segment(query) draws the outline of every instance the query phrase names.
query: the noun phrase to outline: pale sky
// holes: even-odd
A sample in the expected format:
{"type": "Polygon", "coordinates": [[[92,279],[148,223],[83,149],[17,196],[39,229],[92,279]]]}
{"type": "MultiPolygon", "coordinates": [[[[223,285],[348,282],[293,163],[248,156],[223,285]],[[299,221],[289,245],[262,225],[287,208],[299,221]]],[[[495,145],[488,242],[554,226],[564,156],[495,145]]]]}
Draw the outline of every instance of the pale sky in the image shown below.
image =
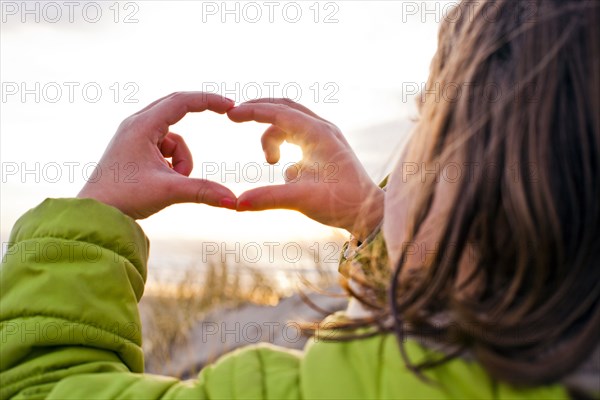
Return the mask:
{"type": "MultiPolygon", "coordinates": [[[[47,197],[74,197],[81,188],[88,164],[97,162],[120,122],[153,100],[177,90],[216,90],[240,102],[258,95],[290,96],[339,126],[375,180],[383,177],[389,170],[410,127],[409,118],[415,114],[412,100],[403,94],[403,88],[424,83],[437,40],[437,26],[444,3],[437,5],[438,16],[413,9],[423,2],[380,1],[285,2],[227,2],[228,14],[220,2],[167,1],[115,2],[79,2],[71,11],[60,1],[61,18],[49,2],[27,2],[33,11],[25,13],[20,2],[2,2],[2,22],[0,44],[0,71],[2,86],[0,129],[0,154],[2,165],[1,216],[0,229],[3,243],[18,216],[47,197]],[[100,3],[102,12],[96,23],[96,6],[100,3]]],[[[140,223],[151,240],[206,239],[231,241],[310,240],[329,236],[332,230],[290,210],[240,214],[203,205],[175,205],[140,223]]],[[[233,124],[226,117],[205,113],[189,116],[171,129],[184,136],[192,151],[196,167],[192,177],[217,170],[210,176],[227,184],[236,194],[262,184],[243,182],[251,175],[254,180],[257,165],[265,165],[259,138],[266,126],[253,123],[233,124]],[[220,176],[225,171],[231,171],[223,181],[220,176]]],[[[281,164],[297,160],[302,155],[298,148],[286,144],[281,164]]],[[[273,170],[276,178],[271,180],[266,169],[261,172],[263,184],[283,182],[281,165],[273,170]]]]}

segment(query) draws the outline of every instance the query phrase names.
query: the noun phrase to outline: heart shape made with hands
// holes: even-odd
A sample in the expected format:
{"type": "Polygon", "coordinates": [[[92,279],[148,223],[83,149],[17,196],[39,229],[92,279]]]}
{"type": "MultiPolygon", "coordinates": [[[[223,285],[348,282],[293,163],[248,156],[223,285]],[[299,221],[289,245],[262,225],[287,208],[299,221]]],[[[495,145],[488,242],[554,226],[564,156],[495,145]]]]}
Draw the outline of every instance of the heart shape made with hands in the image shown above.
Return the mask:
{"type": "MultiPolygon", "coordinates": [[[[285,142],[297,145],[304,149],[317,139],[314,133],[318,131],[316,124],[330,124],[305,107],[288,99],[262,99],[250,101],[235,107],[232,101],[219,96],[202,93],[185,93],[165,98],[162,103],[176,103],[178,96],[185,105],[176,106],[174,115],[163,115],[166,126],[162,126],[160,130],[168,133],[159,139],[157,144],[163,158],[172,158],[172,164],[168,164],[175,172],[188,177],[193,165],[191,152],[181,136],[168,131],[169,126],[182,119],[187,112],[210,110],[220,114],[227,113],[230,120],[238,123],[250,121],[271,124],[262,135],[261,143],[268,164],[276,164],[281,158],[280,146],[285,142]],[[198,106],[193,104],[196,100],[193,96],[204,96],[204,104],[198,106]]],[[[289,165],[284,172],[285,184],[265,186],[246,191],[234,200],[230,195],[231,191],[217,182],[205,180],[204,190],[197,198],[200,202],[241,211],[281,208],[297,209],[297,203],[307,191],[307,185],[302,185],[302,178],[308,175],[314,178],[318,168],[307,168],[302,161],[289,165]],[[217,201],[213,193],[219,193],[224,196],[217,201]],[[299,183],[293,187],[288,183],[299,183]]],[[[329,171],[330,175],[336,171],[329,171]]],[[[159,108],[162,104],[154,107],[159,108]]]]}
{"type": "Polygon", "coordinates": [[[356,228],[358,219],[371,219],[377,223],[380,219],[384,193],[371,179],[337,127],[301,105],[286,99],[260,99],[244,103],[236,107],[234,102],[218,95],[199,92],[180,92],[159,99],[122,122],[97,167],[112,170],[114,165],[136,164],[140,168],[135,182],[114,181],[109,174],[100,174],[100,181],[86,183],[78,197],[95,199],[117,208],[134,219],[143,219],[173,204],[180,203],[200,203],[242,211],[254,211],[279,208],[296,210],[323,224],[340,227],[351,231],[356,228]],[[249,121],[270,124],[260,140],[268,163],[277,163],[280,158],[280,147],[284,141],[299,146],[303,152],[302,160],[286,170],[286,183],[255,188],[242,193],[239,198],[228,188],[214,181],[190,177],[193,165],[192,154],[182,137],[171,132],[169,128],[191,112],[201,112],[207,110],[227,115],[231,121],[238,123],[249,121]],[[167,157],[172,159],[171,169],[165,165],[167,157]],[[374,205],[365,207],[365,202],[374,205]]]}

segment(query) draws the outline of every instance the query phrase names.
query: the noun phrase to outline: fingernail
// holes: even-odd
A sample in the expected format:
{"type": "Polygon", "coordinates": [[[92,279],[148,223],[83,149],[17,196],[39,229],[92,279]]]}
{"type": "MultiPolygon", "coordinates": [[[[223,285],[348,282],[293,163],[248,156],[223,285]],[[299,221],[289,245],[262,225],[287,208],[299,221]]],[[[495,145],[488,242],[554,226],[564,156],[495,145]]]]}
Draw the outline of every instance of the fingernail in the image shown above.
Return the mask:
{"type": "Polygon", "coordinates": [[[235,210],[236,208],[236,200],[229,198],[224,198],[220,200],[220,206],[226,208],[235,210]]]}
{"type": "Polygon", "coordinates": [[[228,112],[233,109],[235,108],[235,100],[230,99],[225,97],[225,100],[229,101],[231,103],[227,110],[227,112],[228,112]]]}
{"type": "Polygon", "coordinates": [[[251,209],[251,207],[252,207],[250,202],[246,200],[239,202],[239,204],[237,206],[237,211],[246,211],[251,209]]]}

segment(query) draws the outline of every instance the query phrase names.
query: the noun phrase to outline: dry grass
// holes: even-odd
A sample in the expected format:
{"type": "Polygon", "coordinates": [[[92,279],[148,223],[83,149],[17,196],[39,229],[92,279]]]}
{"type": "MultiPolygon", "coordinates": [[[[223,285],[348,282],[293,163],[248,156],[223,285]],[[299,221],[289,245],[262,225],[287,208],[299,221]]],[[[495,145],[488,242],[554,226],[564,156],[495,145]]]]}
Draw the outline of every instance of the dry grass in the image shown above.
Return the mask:
{"type": "Polygon", "coordinates": [[[218,255],[204,266],[191,266],[177,279],[168,283],[159,281],[147,290],[140,304],[143,326],[143,346],[146,358],[146,366],[149,371],[162,370],[171,363],[171,355],[177,347],[182,346],[188,341],[191,328],[200,321],[210,312],[216,309],[234,308],[247,303],[266,305],[276,305],[280,299],[293,294],[300,281],[308,281],[316,287],[328,287],[337,281],[336,274],[331,270],[331,266],[317,260],[310,268],[307,274],[290,271],[286,272],[285,265],[278,269],[276,275],[272,269],[237,264],[232,265],[222,261],[218,255]]]}

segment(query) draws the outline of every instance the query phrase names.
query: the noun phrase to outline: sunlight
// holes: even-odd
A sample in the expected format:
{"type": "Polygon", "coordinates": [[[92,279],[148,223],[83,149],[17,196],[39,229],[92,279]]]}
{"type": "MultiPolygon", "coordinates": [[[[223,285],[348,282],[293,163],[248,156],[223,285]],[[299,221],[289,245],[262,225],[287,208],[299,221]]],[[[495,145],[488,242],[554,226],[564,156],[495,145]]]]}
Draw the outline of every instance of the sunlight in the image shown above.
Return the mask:
{"type": "Polygon", "coordinates": [[[280,147],[281,161],[285,164],[289,162],[295,162],[299,161],[303,159],[303,153],[301,147],[287,142],[284,142],[280,147]]]}
{"type": "MultiPolygon", "coordinates": [[[[92,165],[98,161],[120,122],[154,100],[174,91],[187,90],[208,90],[220,92],[239,103],[255,97],[289,97],[338,125],[373,178],[380,179],[381,170],[403,138],[393,123],[402,119],[407,105],[401,98],[403,82],[421,82],[426,78],[429,61],[435,47],[436,23],[396,22],[402,10],[400,2],[382,2],[376,7],[364,7],[365,2],[347,2],[340,8],[339,23],[315,24],[308,20],[299,25],[278,21],[278,35],[264,35],[273,28],[270,24],[221,24],[217,17],[202,23],[202,6],[195,2],[178,2],[176,7],[167,7],[161,1],[141,3],[137,23],[69,24],[3,24],[1,37],[2,55],[0,62],[3,80],[19,93],[8,95],[2,106],[0,155],[3,161],[3,189],[0,195],[2,213],[0,236],[6,242],[11,226],[22,213],[49,197],[74,197],[83,185],[92,165]],[[295,57],[295,47],[311,43],[311,57],[295,57]],[[202,40],[201,46],[173,38],[206,38],[207,33],[221,40],[202,40]],[[249,40],[279,51],[257,53],[255,46],[244,45],[249,40]],[[102,90],[98,101],[88,99],[95,90],[82,90],[86,86],[102,90]],[[365,129],[380,126],[377,135],[366,138],[365,129]],[[73,102],[69,98],[69,82],[76,82],[73,102]],[[31,92],[40,84],[39,102],[31,92]],[[403,40],[410,31],[420,40],[403,40]],[[63,96],[55,102],[57,87],[63,96]],[[53,179],[57,165],[61,176],[53,179]],[[370,63],[376,56],[379,61],[376,66],[370,63]],[[337,50],[337,57],[331,57],[332,48],[337,50]]],[[[160,241],[208,239],[236,243],[277,241],[324,240],[337,231],[313,221],[294,211],[279,210],[254,213],[237,213],[201,205],[181,204],[139,222],[153,242],[152,260],[173,258],[173,250],[158,251],[160,241]]],[[[256,170],[251,166],[265,164],[259,137],[267,126],[255,123],[233,124],[224,116],[208,113],[188,116],[172,129],[184,137],[194,156],[193,177],[210,179],[226,185],[237,195],[255,187],[284,183],[282,173],[285,166],[303,159],[302,149],[286,142],[281,145],[281,160],[272,179],[250,180],[256,170]]]]}

